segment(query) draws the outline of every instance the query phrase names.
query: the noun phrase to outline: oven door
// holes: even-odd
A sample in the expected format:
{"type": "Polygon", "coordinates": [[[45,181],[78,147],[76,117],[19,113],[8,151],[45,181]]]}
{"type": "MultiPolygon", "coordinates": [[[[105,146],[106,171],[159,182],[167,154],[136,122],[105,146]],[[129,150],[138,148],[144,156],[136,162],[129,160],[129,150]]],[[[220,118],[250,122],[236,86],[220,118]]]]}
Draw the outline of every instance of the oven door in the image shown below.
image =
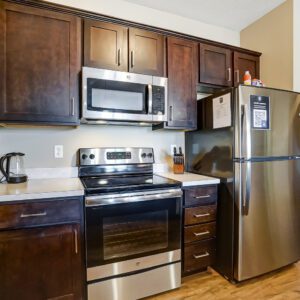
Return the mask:
{"type": "Polygon", "coordinates": [[[86,236],[87,256],[88,280],[94,280],[135,271],[143,268],[147,268],[170,263],[180,260],[181,213],[182,193],[180,189],[172,189],[172,190],[140,192],[120,195],[110,195],[90,197],[86,197],[86,236]],[[145,257],[145,261],[139,259],[145,257]]]}
{"type": "Polygon", "coordinates": [[[153,118],[151,113],[149,113],[149,102],[152,97],[152,76],[107,70],[84,67],[83,70],[83,118],[86,119],[109,120],[116,121],[140,121],[151,122],[153,118]]]}

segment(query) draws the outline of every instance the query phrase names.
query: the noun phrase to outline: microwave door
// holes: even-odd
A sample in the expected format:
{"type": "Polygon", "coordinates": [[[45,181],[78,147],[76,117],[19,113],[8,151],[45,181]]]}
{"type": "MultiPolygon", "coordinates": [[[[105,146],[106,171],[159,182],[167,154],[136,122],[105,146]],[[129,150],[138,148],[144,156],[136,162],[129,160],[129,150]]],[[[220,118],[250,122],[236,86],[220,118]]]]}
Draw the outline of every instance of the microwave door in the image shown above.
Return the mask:
{"type": "Polygon", "coordinates": [[[148,85],[152,85],[152,77],[150,76],[105,70],[108,72],[100,72],[99,74],[92,68],[83,68],[83,117],[84,119],[116,121],[129,121],[152,122],[152,116],[148,112],[148,97],[149,99],[148,85]]]}

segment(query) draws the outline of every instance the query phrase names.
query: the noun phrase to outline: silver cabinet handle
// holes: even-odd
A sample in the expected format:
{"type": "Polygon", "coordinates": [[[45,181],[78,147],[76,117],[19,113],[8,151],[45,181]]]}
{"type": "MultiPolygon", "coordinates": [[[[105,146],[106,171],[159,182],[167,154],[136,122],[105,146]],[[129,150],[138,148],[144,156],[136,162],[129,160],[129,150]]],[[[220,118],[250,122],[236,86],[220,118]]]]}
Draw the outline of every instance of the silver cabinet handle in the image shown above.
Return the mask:
{"type": "Polygon", "coordinates": [[[195,255],[194,253],[193,257],[196,259],[198,259],[209,256],[210,254],[207,252],[203,253],[205,254],[199,255],[195,255]]]}
{"type": "Polygon", "coordinates": [[[150,83],[148,86],[148,113],[151,114],[152,114],[153,101],[152,96],[153,96],[152,91],[152,86],[150,83]]]}
{"type": "Polygon", "coordinates": [[[205,232],[193,233],[196,237],[205,235],[210,233],[210,231],[203,231],[205,232]]]}
{"type": "Polygon", "coordinates": [[[134,52],[132,49],[131,54],[131,67],[133,68],[135,64],[134,57],[134,52]]]}
{"type": "Polygon", "coordinates": [[[71,99],[71,115],[74,116],[75,114],[75,99],[73,96],[71,99]]]}
{"type": "Polygon", "coordinates": [[[228,82],[231,82],[232,80],[231,76],[232,78],[231,68],[229,68],[227,69],[228,73],[228,82]]]}
{"type": "Polygon", "coordinates": [[[196,218],[199,218],[207,216],[210,216],[210,213],[207,213],[203,214],[194,214],[195,219],[196,218]]]}
{"type": "Polygon", "coordinates": [[[239,70],[237,70],[235,71],[236,75],[236,83],[239,83],[239,70]]]}
{"type": "Polygon", "coordinates": [[[194,196],[195,199],[210,198],[212,196],[209,195],[204,195],[200,196],[194,196]]]}
{"type": "Polygon", "coordinates": [[[117,63],[119,67],[121,64],[121,49],[119,48],[117,52],[117,63]]]}
{"type": "Polygon", "coordinates": [[[42,213],[28,214],[23,214],[23,213],[19,216],[22,218],[36,217],[40,217],[48,215],[47,214],[47,212],[40,212],[42,213]]]}
{"type": "Polygon", "coordinates": [[[173,115],[173,109],[171,105],[169,108],[169,120],[172,121],[172,116],[173,118],[172,113],[173,115]]]}
{"type": "Polygon", "coordinates": [[[75,250],[76,255],[78,252],[78,234],[77,229],[74,229],[74,240],[75,246],[74,244],[75,250]]]}

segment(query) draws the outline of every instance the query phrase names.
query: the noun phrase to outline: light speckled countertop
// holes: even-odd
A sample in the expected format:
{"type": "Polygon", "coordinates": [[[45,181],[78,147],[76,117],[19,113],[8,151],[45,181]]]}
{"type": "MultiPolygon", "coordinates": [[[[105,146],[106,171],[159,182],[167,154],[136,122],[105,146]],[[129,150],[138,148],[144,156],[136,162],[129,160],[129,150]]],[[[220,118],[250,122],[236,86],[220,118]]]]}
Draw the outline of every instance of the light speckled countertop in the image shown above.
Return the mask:
{"type": "Polygon", "coordinates": [[[156,175],[157,175],[171,179],[181,182],[183,187],[190,186],[208,185],[212,184],[216,184],[220,183],[220,179],[211,177],[190,173],[186,172],[183,174],[176,174],[169,172],[167,173],[156,173],[156,175]]]}
{"type": "Polygon", "coordinates": [[[53,178],[49,179],[31,179],[24,183],[14,184],[0,183],[0,205],[2,202],[11,201],[30,200],[37,199],[54,198],[61,197],[80,196],[84,195],[84,189],[79,178],[53,178]]]}

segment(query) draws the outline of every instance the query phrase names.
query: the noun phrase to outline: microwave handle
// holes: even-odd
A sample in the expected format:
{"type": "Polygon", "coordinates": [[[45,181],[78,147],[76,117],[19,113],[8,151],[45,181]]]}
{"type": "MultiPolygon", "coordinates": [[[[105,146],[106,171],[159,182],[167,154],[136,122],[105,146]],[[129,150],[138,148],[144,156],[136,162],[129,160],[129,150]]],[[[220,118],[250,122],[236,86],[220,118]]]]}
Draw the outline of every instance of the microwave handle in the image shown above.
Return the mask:
{"type": "Polygon", "coordinates": [[[152,99],[153,95],[152,86],[150,83],[148,86],[148,113],[151,114],[152,114],[153,102],[153,97],[152,99]]]}

